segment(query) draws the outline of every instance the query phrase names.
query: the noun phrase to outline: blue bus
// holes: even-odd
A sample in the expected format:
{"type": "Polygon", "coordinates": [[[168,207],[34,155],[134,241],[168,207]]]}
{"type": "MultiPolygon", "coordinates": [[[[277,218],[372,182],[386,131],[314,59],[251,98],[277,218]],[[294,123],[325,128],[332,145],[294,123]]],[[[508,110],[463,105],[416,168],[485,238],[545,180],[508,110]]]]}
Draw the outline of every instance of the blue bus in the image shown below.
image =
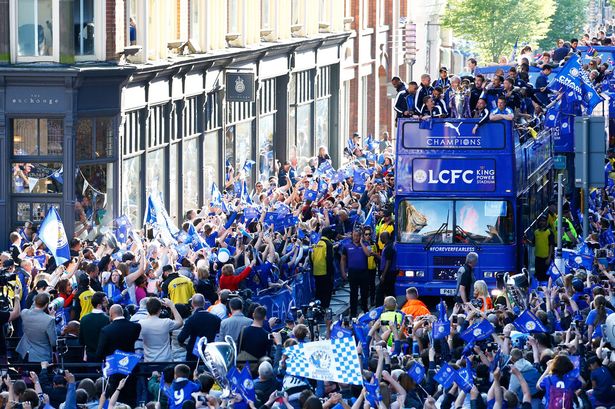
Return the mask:
{"type": "Polygon", "coordinates": [[[484,279],[491,289],[495,287],[497,278],[508,272],[517,272],[525,263],[523,236],[547,206],[553,192],[552,149],[552,136],[550,130],[543,131],[534,138],[522,135],[514,128],[511,121],[498,121],[485,123],[473,134],[477,119],[434,119],[430,124],[413,119],[400,119],[398,123],[396,161],[396,198],[395,202],[397,265],[396,295],[403,295],[408,286],[416,286],[421,295],[434,296],[454,295],[456,287],[456,272],[463,263],[468,252],[475,251],[480,255],[476,271],[476,279],[484,279]]]}

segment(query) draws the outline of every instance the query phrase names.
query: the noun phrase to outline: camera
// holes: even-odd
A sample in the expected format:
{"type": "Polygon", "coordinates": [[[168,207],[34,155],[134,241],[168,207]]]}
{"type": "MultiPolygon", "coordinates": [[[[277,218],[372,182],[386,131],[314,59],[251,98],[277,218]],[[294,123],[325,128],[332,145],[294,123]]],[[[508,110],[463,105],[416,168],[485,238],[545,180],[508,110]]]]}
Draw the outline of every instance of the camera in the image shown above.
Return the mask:
{"type": "Polygon", "coordinates": [[[486,350],[490,352],[494,352],[498,350],[499,349],[499,345],[495,342],[491,342],[486,345],[486,350]]]}
{"type": "Polygon", "coordinates": [[[319,300],[316,300],[311,302],[307,305],[302,306],[303,315],[305,316],[308,321],[314,322],[318,322],[323,320],[325,316],[325,310],[323,309],[319,300]]]}
{"type": "Polygon", "coordinates": [[[483,303],[482,299],[472,299],[471,301],[471,305],[478,309],[481,309],[483,305],[483,303]]]}

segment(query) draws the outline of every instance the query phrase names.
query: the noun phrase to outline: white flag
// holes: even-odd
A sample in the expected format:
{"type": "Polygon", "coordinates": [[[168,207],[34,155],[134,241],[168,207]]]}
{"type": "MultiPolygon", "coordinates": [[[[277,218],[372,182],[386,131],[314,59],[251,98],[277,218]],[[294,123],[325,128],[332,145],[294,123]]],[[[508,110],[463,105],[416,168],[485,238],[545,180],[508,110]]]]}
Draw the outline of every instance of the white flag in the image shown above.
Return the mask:
{"type": "Polygon", "coordinates": [[[354,337],[344,337],[339,339],[319,341],[299,344],[285,349],[284,354],[288,356],[286,372],[291,375],[313,379],[358,385],[363,384],[360,362],[356,348],[354,337]]]}

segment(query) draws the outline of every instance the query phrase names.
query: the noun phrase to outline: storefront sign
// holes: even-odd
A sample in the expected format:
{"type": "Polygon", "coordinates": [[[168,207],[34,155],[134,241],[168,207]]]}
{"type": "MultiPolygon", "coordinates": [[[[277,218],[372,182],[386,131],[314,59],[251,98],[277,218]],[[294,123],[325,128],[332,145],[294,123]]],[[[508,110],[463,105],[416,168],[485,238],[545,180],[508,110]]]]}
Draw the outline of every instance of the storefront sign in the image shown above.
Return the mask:
{"type": "Polygon", "coordinates": [[[8,86],[6,90],[6,112],[11,113],[63,113],[66,109],[64,88],[26,87],[8,86]]]}
{"type": "Polygon", "coordinates": [[[446,192],[452,192],[495,191],[496,183],[496,176],[495,161],[491,159],[414,159],[412,164],[413,186],[413,191],[446,192]]]}
{"type": "Polygon", "coordinates": [[[253,73],[226,73],[226,98],[227,102],[255,102],[255,78],[253,73]]]}

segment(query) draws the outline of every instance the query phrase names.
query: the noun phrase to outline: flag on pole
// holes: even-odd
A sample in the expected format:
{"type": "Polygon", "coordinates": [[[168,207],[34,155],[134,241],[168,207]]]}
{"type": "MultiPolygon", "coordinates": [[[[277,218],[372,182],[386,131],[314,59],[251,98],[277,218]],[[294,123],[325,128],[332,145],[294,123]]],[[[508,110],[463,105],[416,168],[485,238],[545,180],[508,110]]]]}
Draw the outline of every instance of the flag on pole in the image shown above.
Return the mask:
{"type": "Polygon", "coordinates": [[[425,367],[416,361],[415,361],[408,370],[407,372],[410,377],[417,383],[421,383],[425,376],[425,367]]]}
{"type": "Polygon", "coordinates": [[[38,234],[39,237],[47,247],[55,259],[57,266],[62,264],[70,259],[70,250],[65,230],[61,219],[55,207],[51,206],[48,211],[43,221],[40,226],[38,234]]]}
{"type": "Polygon", "coordinates": [[[363,379],[354,337],[344,337],[338,339],[309,342],[292,346],[284,350],[284,354],[288,357],[286,363],[287,367],[286,374],[313,379],[357,385],[363,385],[363,379]]]}
{"type": "Polygon", "coordinates": [[[477,341],[481,341],[489,338],[494,331],[493,325],[486,319],[483,319],[469,326],[466,331],[461,334],[461,338],[468,342],[477,341]]]}

